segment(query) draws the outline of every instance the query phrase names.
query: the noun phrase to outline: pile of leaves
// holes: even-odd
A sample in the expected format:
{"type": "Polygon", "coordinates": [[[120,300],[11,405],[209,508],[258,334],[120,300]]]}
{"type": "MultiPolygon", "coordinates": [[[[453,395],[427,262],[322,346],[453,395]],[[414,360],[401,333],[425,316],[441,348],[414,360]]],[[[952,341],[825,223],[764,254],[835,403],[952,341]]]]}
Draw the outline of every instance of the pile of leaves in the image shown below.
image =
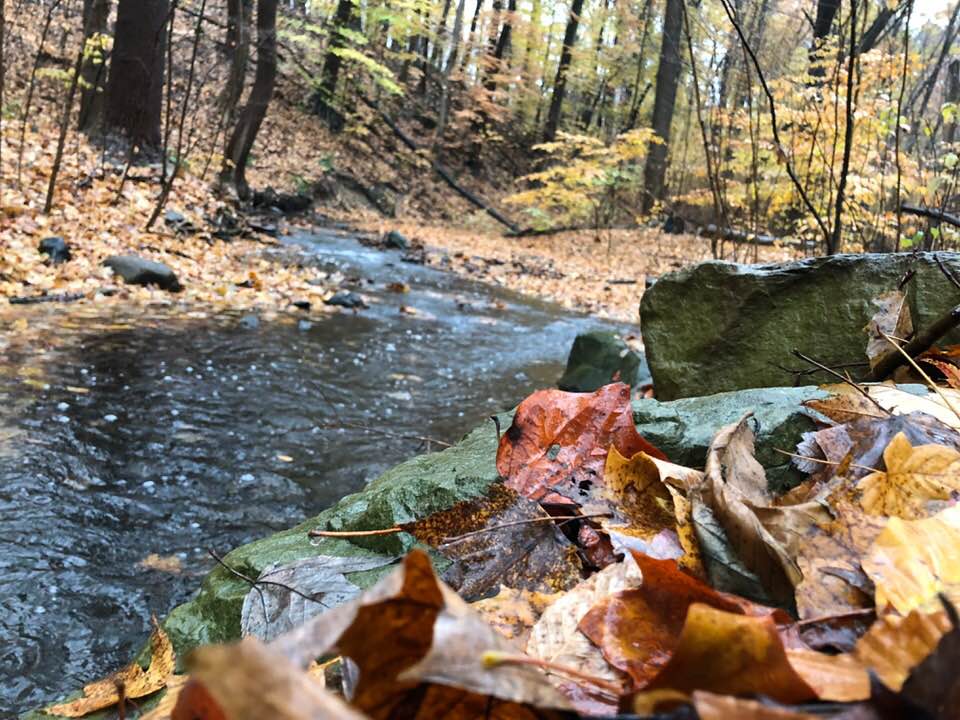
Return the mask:
{"type": "Polygon", "coordinates": [[[369,530],[412,534],[421,547],[363,593],[348,576],[387,565],[392,559],[314,557],[263,572],[243,605],[241,643],[199,648],[188,659],[189,676],[173,675],[167,640],[158,628],[150,667],[131,666],[113,678],[87,687],[79,700],[49,708],[50,713],[75,717],[168,686],[168,692],[148,718],[550,718],[664,713],[705,718],[913,717],[954,718],[960,706],[960,632],[955,605],[960,599],[960,417],[960,390],[940,388],[926,395],[910,394],[892,385],[838,386],[829,398],[808,403],[821,426],[803,439],[798,454],[810,477],[783,496],[772,496],[755,454],[750,415],[716,433],[701,471],[672,464],[635,431],[628,386],[614,383],[588,395],[542,390],[524,400],[500,440],[496,463],[502,479],[481,496],[404,526],[369,530]]]}

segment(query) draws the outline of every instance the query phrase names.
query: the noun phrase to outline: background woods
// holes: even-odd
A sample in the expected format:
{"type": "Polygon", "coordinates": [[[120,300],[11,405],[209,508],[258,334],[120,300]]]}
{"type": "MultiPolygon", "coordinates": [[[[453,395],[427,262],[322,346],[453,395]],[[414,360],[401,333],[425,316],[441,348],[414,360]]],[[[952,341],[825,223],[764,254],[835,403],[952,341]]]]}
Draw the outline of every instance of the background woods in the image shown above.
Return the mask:
{"type": "Polygon", "coordinates": [[[153,224],[185,172],[244,202],[267,183],[305,192],[321,200],[347,186],[381,214],[491,223],[507,231],[629,227],[667,217],[666,230],[698,229],[715,237],[714,253],[730,251],[724,240],[802,239],[821,252],[951,247],[957,242],[957,105],[960,100],[959,3],[907,0],[571,0],[386,0],[148,0],[20,0],[4,6],[3,170],[5,206],[30,208],[48,193],[50,212],[85,203],[84,193],[111,177],[116,201],[138,165],[153,167],[154,200],[138,222],[153,224]],[[60,154],[44,130],[65,136],[60,154]],[[53,175],[40,189],[27,174],[53,175]]]}

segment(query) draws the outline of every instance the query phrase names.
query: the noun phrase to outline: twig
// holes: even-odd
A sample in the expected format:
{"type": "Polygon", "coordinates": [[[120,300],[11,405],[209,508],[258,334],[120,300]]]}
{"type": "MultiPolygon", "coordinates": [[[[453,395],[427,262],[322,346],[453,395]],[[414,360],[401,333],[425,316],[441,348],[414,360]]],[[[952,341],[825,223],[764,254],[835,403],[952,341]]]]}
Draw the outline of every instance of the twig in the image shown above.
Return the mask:
{"type": "Polygon", "coordinates": [[[949,332],[960,325],[960,305],[957,305],[946,314],[937,320],[923,332],[919,333],[911,340],[902,347],[880,330],[880,333],[897,347],[900,353],[892,352],[883,357],[874,368],[871,374],[871,378],[876,381],[881,381],[906,362],[916,357],[928,349],[949,332]]]}
{"type": "MultiPolygon", "coordinates": [[[[844,464],[842,461],[835,461],[807,456],[777,448],[773,448],[775,452],[795,458],[827,465],[836,466],[840,466],[844,464]]],[[[881,472],[880,470],[867,466],[851,462],[848,466],[873,472],[881,472]]]]}
{"type": "Polygon", "coordinates": [[[467,538],[509,527],[555,521],[567,521],[606,517],[613,517],[611,512],[582,515],[560,516],[551,516],[527,519],[507,522],[486,527],[460,535],[445,538],[441,544],[446,545],[454,543],[467,538]]]}
{"type": "MultiPolygon", "coordinates": [[[[960,419],[960,412],[936,384],[932,380],[929,376],[916,362],[912,356],[908,354],[907,350],[899,345],[895,340],[884,332],[880,331],[880,334],[890,343],[894,346],[899,353],[903,356],[945,403],[948,408],[960,419]]],[[[957,314],[960,319],[960,305],[950,312],[957,314]]]]}
{"type": "Polygon", "coordinates": [[[561,673],[590,684],[605,691],[616,697],[620,697],[625,692],[625,688],[615,683],[585,673],[575,668],[524,655],[516,655],[495,651],[488,651],[483,653],[482,660],[484,667],[493,668],[502,665],[526,665],[561,673]]]}
{"type": "Polygon", "coordinates": [[[843,619],[850,617],[859,617],[872,615],[876,613],[876,608],[861,608],[842,613],[832,615],[820,616],[798,621],[795,625],[800,626],[815,624],[825,622],[832,620],[843,619]]]}
{"type": "Polygon", "coordinates": [[[934,258],[939,268],[945,277],[956,287],[960,290],[960,280],[954,275],[953,271],[944,264],[939,254],[934,254],[934,258]]]}
{"type": "Polygon", "coordinates": [[[893,414],[885,408],[862,387],[848,377],[817,361],[805,355],[795,348],[791,353],[800,359],[817,367],[840,380],[842,382],[849,385],[887,415],[893,414]]]}
{"type": "Polygon", "coordinates": [[[405,531],[401,526],[395,526],[394,527],[375,530],[353,531],[333,531],[313,529],[308,532],[308,537],[337,537],[341,538],[373,536],[393,534],[405,531]]]}
{"type": "Polygon", "coordinates": [[[243,580],[259,591],[260,591],[262,600],[262,590],[258,587],[261,585],[268,585],[278,587],[309,601],[316,603],[324,607],[328,607],[326,604],[312,596],[284,583],[269,580],[259,579],[254,579],[227,564],[222,557],[217,554],[212,548],[208,548],[207,552],[215,561],[233,575],[243,580]]]}

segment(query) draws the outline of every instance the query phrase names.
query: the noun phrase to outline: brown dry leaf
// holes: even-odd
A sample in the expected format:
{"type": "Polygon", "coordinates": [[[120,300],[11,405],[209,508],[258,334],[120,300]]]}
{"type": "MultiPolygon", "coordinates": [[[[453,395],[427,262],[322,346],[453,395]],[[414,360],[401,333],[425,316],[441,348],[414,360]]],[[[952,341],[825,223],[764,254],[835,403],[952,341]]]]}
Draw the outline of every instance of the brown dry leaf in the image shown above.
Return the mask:
{"type": "Polygon", "coordinates": [[[519,717],[550,717],[549,708],[569,708],[569,704],[540,671],[528,666],[503,665],[488,667],[483,660],[485,653],[521,654],[519,649],[492,628],[455,593],[436,578],[428,556],[417,549],[407,556],[402,565],[353,601],[325,613],[274,641],[270,646],[303,667],[322,654],[334,652],[351,659],[361,670],[352,701],[356,708],[376,718],[386,718],[401,705],[409,718],[438,718],[441,706],[451,709],[445,717],[474,717],[478,707],[494,707],[493,717],[505,717],[514,712],[519,717]]]}
{"type": "Polygon", "coordinates": [[[892,608],[904,616],[915,609],[934,610],[939,603],[938,594],[943,593],[953,602],[960,601],[960,506],[953,506],[931,517],[917,520],[890,519],[884,529],[877,537],[869,551],[861,560],[861,565],[876,587],[875,599],[878,610],[892,608]]]}
{"type": "Polygon", "coordinates": [[[869,386],[867,390],[870,396],[876,400],[881,406],[897,415],[905,415],[915,412],[920,412],[930,415],[954,430],[960,430],[960,391],[947,388],[940,388],[938,393],[930,392],[924,395],[918,395],[910,393],[892,385],[879,384],[869,386]]]}
{"type": "Polygon", "coordinates": [[[820,700],[838,702],[851,702],[868,699],[871,693],[868,671],[856,656],[849,654],[832,655],[801,648],[786,649],[789,662],[797,673],[816,693],[820,700]]]}
{"type": "Polygon", "coordinates": [[[941,610],[930,613],[913,610],[905,617],[887,614],[879,618],[857,644],[855,654],[862,664],[872,670],[886,687],[895,692],[899,691],[912,670],[935,649],[942,636],[952,628],[945,611],[941,610]]]}
{"type": "Polygon", "coordinates": [[[793,669],[777,631],[777,625],[771,615],[751,616],[725,611],[699,602],[689,606],[684,624],[671,656],[649,684],[649,689],[668,688],[688,693],[699,690],[731,695],[763,695],[784,703],[797,703],[817,698],[816,691],[793,669]]]}
{"type": "Polygon", "coordinates": [[[163,556],[156,553],[151,553],[138,562],[138,566],[145,569],[150,569],[173,574],[179,574],[183,571],[182,563],[179,557],[175,555],[163,556]]]}
{"type": "Polygon", "coordinates": [[[960,369],[952,363],[920,356],[917,361],[929,364],[937,368],[944,376],[950,387],[955,390],[960,390],[960,369]]]}
{"type": "Polygon", "coordinates": [[[139,718],[139,720],[171,720],[173,710],[177,703],[181,691],[190,679],[189,675],[174,675],[169,678],[166,686],[166,690],[163,696],[157,705],[151,710],[139,718]]]}
{"type": "Polygon", "coordinates": [[[800,619],[808,619],[871,607],[873,586],[860,565],[860,559],[867,551],[886,523],[886,518],[868,515],[857,507],[841,502],[829,509],[830,516],[823,521],[809,526],[798,545],[797,563],[803,574],[803,580],[795,591],[797,609],[800,619]]]}
{"type": "Polygon", "coordinates": [[[688,608],[697,602],[732,613],[773,616],[782,624],[789,624],[789,617],[782,611],[754,604],[744,599],[718,592],[702,582],[684,573],[673,560],[659,560],[635,553],[634,558],[642,574],[642,583],[638,588],[621,591],[601,599],[579,622],[579,630],[602,650],[604,658],[615,668],[630,675],[640,688],[650,681],[671,657],[687,616],[688,608]]]}
{"type": "Polygon", "coordinates": [[[772,499],[767,489],[765,472],[754,456],[754,436],[748,425],[749,415],[737,422],[723,428],[715,435],[708,452],[704,481],[691,494],[694,501],[702,502],[711,509],[723,528],[733,550],[746,567],[758,576],[764,588],[777,603],[787,606],[793,603],[794,589],[803,579],[801,571],[790,554],[761,523],[754,508],[769,505],[772,499]]]}
{"type": "Polygon", "coordinates": [[[879,311],[871,318],[865,329],[869,337],[866,350],[871,369],[875,368],[884,358],[892,353],[898,352],[884,336],[884,334],[896,339],[906,340],[913,332],[913,325],[909,305],[903,292],[899,290],[893,290],[873,300],[879,311]]]}
{"type": "Polygon", "coordinates": [[[874,403],[847,385],[836,384],[823,386],[823,390],[832,394],[828,398],[807,400],[802,404],[808,408],[839,424],[856,421],[865,418],[882,418],[888,415],[874,403]]]}
{"type": "Polygon", "coordinates": [[[908,519],[917,519],[928,516],[943,508],[944,503],[960,491],[960,452],[950,447],[936,444],[913,446],[902,431],[894,437],[884,451],[886,472],[878,471],[870,474],[859,481],[858,488],[862,491],[861,506],[870,514],[892,516],[908,519]]]}
{"type": "Polygon", "coordinates": [[[582,578],[582,565],[575,547],[539,505],[500,483],[493,483],[483,496],[458,503],[450,508],[401,527],[421,542],[435,548],[453,563],[444,573],[443,579],[468,601],[484,597],[501,584],[520,589],[552,593],[572,588],[582,578]]]}
{"type": "Polygon", "coordinates": [[[83,686],[83,696],[75,700],[59,704],[46,708],[46,713],[68,717],[81,717],[95,711],[114,706],[119,700],[118,686],[122,685],[124,697],[134,699],[147,696],[165,687],[174,670],[175,662],[174,650],[167,635],[154,618],[155,629],[151,636],[151,657],[150,666],[145,670],[135,661],[123,669],[105,678],[83,686]]]}
{"type": "Polygon", "coordinates": [[[662,531],[675,527],[675,509],[670,490],[661,480],[658,468],[646,453],[639,452],[627,460],[615,447],[611,447],[607,455],[603,473],[603,482],[594,497],[581,503],[585,513],[610,511],[614,513],[614,519],[604,519],[601,523],[604,529],[638,537],[649,541],[662,531]]]}
{"type": "Polygon", "coordinates": [[[531,631],[551,604],[570,593],[544,593],[526,590],[520,590],[501,585],[498,595],[471,603],[471,607],[482,616],[491,627],[509,640],[515,641],[520,648],[526,647],[531,631]]]}
{"type": "Polygon", "coordinates": [[[693,509],[692,505],[687,498],[671,486],[670,491],[673,500],[676,520],[676,530],[679,542],[684,551],[684,555],[678,559],[678,563],[682,569],[697,578],[703,580],[707,578],[703,555],[697,537],[692,515],[693,509]]]}
{"type": "Polygon", "coordinates": [[[623,682],[625,676],[606,661],[597,645],[593,644],[577,627],[592,607],[615,593],[640,586],[642,578],[640,569],[631,555],[621,562],[611,565],[592,575],[556,600],[543,614],[532,630],[526,646],[526,652],[533,657],[566,666],[575,667],[592,676],[615,682],[623,682]]]}
{"type": "Polygon", "coordinates": [[[692,695],[692,703],[700,720],[731,720],[735,718],[739,720],[816,720],[822,716],[805,713],[796,712],[788,708],[766,705],[754,700],[740,698],[697,690],[692,695]]]}
{"type": "Polygon", "coordinates": [[[603,387],[591,394],[568,393],[557,390],[541,390],[527,397],[518,407],[511,426],[501,437],[497,455],[497,468],[507,485],[533,500],[563,504],[580,504],[591,499],[593,486],[601,482],[608,449],[612,446],[617,448],[624,457],[632,457],[640,451],[663,459],[662,453],[639,436],[633,423],[629,385],[615,383],[603,387]]]}
{"type": "Polygon", "coordinates": [[[280,720],[363,720],[364,715],[348,706],[343,700],[324,690],[318,682],[283,656],[251,636],[238,643],[200,647],[190,657],[191,677],[205,692],[193,691],[189,685],[182,692],[173,713],[172,720],[200,717],[214,719],[218,709],[223,720],[259,720],[265,718],[280,720]],[[210,699],[216,708],[209,707],[210,699]]]}

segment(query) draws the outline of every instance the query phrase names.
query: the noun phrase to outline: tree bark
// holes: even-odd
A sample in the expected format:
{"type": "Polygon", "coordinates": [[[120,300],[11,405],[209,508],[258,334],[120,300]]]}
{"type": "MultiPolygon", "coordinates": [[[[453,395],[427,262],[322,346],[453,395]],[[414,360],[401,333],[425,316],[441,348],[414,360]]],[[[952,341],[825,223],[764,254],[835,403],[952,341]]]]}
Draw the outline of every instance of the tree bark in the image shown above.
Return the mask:
{"type": "Polygon", "coordinates": [[[465,8],[465,0],[459,0],[458,2],[448,57],[443,67],[441,100],[438,115],[438,120],[435,138],[435,152],[442,142],[449,116],[450,80],[453,70],[456,66],[460,39],[462,31],[465,8]]]}
{"type": "Polygon", "coordinates": [[[644,212],[648,212],[656,201],[664,198],[667,157],[676,96],[681,66],[680,59],[680,42],[682,29],[683,7],[683,0],[666,0],[664,11],[660,60],[657,72],[652,127],[657,136],[661,139],[662,143],[650,142],[644,172],[645,192],[642,207],[644,212]]]}
{"type": "Polygon", "coordinates": [[[822,46],[824,40],[829,34],[840,5],[841,0],[818,0],[816,17],[813,26],[813,41],[809,55],[811,65],[809,73],[812,77],[821,78],[825,77],[825,68],[816,62],[816,55],[822,46]]]}
{"type": "MultiPolygon", "coordinates": [[[[947,73],[947,86],[945,94],[945,100],[955,104],[960,103],[960,59],[952,59],[948,66],[947,73]]],[[[956,138],[957,124],[956,119],[952,122],[945,124],[944,131],[944,140],[948,143],[953,143],[956,138]]]]}
{"type": "Polygon", "coordinates": [[[81,92],[79,122],[79,130],[88,131],[98,128],[103,120],[105,104],[104,89],[107,64],[106,49],[103,42],[107,32],[107,23],[110,11],[110,0],[84,0],[83,13],[84,56],[81,72],[80,88],[81,92]]]}
{"type": "Polygon", "coordinates": [[[245,177],[245,170],[255,139],[264,119],[275,88],[277,69],[277,52],[276,21],[278,0],[257,0],[257,63],[255,79],[246,104],[241,112],[228,144],[220,177],[221,186],[233,189],[242,200],[250,197],[250,189],[245,177]]]}
{"type": "Polygon", "coordinates": [[[158,147],[161,142],[161,117],[165,68],[166,35],[165,28],[169,13],[169,0],[120,0],[115,32],[115,39],[109,75],[106,119],[108,124],[124,131],[133,143],[158,147]]]}
{"type": "Polygon", "coordinates": [[[315,112],[326,120],[331,127],[340,125],[341,116],[335,106],[335,96],[339,74],[342,64],[342,59],[339,52],[345,45],[341,30],[349,27],[352,19],[354,6],[352,0],[338,0],[328,47],[321,74],[321,83],[314,96],[314,106],[315,112]]]}
{"type": "Polygon", "coordinates": [[[243,91],[249,58],[250,32],[250,17],[252,13],[252,6],[250,0],[227,0],[228,21],[225,41],[227,49],[230,54],[230,68],[227,80],[220,98],[220,103],[224,116],[224,125],[232,129],[235,123],[237,110],[243,91]]]}
{"type": "Polygon", "coordinates": [[[560,123],[563,102],[566,92],[567,75],[572,56],[572,50],[575,45],[580,16],[583,10],[584,0],[573,0],[566,28],[559,62],[544,133],[544,140],[549,143],[555,139],[560,123]]]}

